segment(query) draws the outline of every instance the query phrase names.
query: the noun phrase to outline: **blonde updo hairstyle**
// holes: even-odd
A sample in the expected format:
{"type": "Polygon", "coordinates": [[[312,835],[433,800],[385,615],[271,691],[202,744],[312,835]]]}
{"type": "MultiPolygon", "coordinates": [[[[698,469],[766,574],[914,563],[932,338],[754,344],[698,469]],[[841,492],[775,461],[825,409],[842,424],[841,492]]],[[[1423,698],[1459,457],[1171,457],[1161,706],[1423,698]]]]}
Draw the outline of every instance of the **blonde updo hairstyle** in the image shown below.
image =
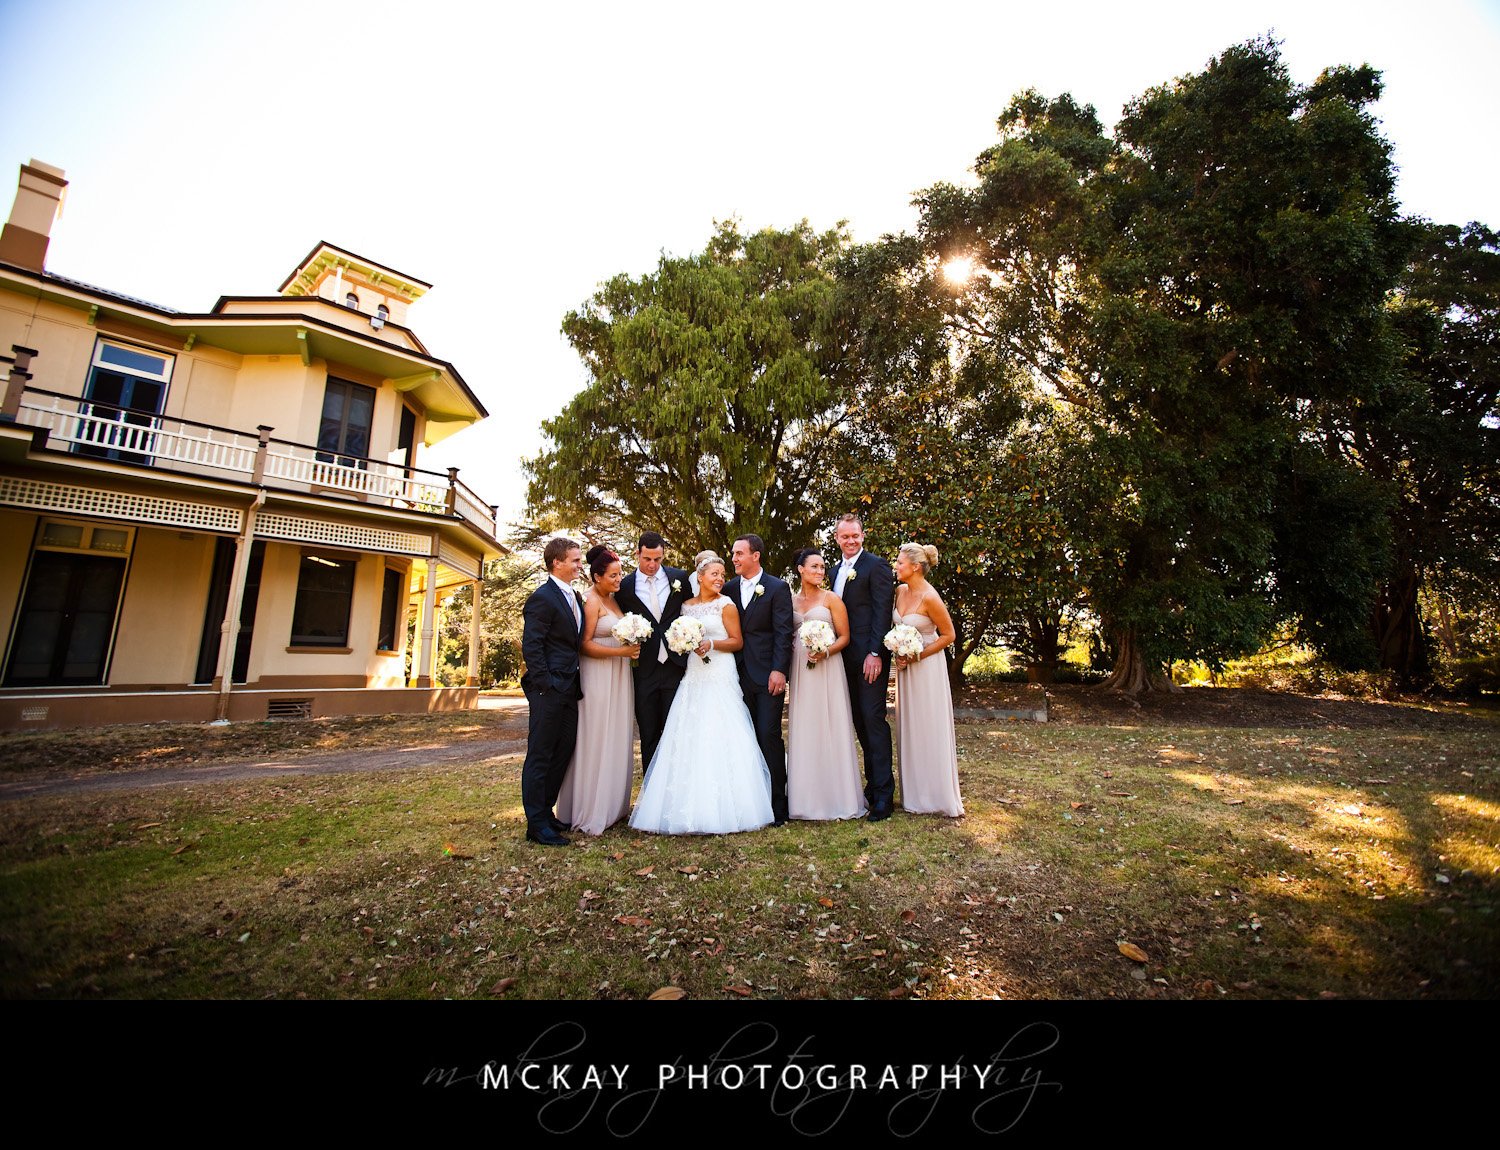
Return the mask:
{"type": "Polygon", "coordinates": [[[939,554],[935,547],[914,542],[909,542],[902,545],[899,549],[900,556],[912,563],[920,567],[924,576],[938,564],[939,554]]]}
{"type": "Polygon", "coordinates": [[[701,580],[706,568],[715,562],[724,567],[724,560],[712,549],[699,552],[695,557],[695,572],[701,580]]]}

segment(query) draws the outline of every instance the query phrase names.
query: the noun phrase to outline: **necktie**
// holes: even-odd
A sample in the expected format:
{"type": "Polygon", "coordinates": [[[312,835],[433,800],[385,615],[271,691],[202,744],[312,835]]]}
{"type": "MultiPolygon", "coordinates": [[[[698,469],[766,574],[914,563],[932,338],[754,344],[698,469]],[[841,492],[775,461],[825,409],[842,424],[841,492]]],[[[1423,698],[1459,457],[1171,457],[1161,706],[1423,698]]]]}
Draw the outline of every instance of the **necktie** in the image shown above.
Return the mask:
{"type": "MultiPolygon", "coordinates": [[[[648,592],[650,596],[651,610],[658,623],[662,614],[656,576],[652,576],[647,578],[648,592]]],[[[664,643],[658,643],[658,663],[665,663],[667,659],[667,649],[664,643]]]]}

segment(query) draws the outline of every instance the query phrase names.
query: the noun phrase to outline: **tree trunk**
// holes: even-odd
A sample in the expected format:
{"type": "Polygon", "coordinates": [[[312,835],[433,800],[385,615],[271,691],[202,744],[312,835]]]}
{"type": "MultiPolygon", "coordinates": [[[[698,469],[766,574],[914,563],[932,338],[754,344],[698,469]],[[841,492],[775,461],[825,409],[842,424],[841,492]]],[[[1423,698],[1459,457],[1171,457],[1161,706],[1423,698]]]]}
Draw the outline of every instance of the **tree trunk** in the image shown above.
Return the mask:
{"type": "Polygon", "coordinates": [[[1159,666],[1154,669],[1147,664],[1136,631],[1128,628],[1113,629],[1113,637],[1118,654],[1113,669],[1101,685],[1102,689],[1117,691],[1134,696],[1146,691],[1176,692],[1181,690],[1159,666]]]}
{"type": "Polygon", "coordinates": [[[1421,574],[1413,568],[1408,568],[1382,587],[1372,614],[1372,633],[1379,651],[1381,668],[1394,671],[1399,684],[1404,687],[1421,686],[1428,681],[1430,672],[1427,637],[1421,623],[1417,597],[1421,586],[1421,574]]]}

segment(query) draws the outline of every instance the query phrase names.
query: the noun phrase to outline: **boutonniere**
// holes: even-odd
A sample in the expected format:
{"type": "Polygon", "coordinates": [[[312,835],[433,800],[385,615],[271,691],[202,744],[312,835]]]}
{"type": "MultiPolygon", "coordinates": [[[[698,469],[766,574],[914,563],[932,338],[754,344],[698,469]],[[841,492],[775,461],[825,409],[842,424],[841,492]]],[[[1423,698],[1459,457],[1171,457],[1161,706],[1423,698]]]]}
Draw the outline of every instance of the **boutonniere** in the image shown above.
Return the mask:
{"type": "Polygon", "coordinates": [[[674,579],[671,584],[671,590],[674,592],[681,592],[682,588],[681,579],[674,579]]]}
{"type": "Polygon", "coordinates": [[[855,580],[857,573],[856,569],[851,568],[848,573],[845,579],[845,585],[855,580]]]}
{"type": "Polygon", "coordinates": [[[757,584],[753,590],[753,594],[755,597],[759,597],[764,594],[764,589],[762,585],[757,584]]]}

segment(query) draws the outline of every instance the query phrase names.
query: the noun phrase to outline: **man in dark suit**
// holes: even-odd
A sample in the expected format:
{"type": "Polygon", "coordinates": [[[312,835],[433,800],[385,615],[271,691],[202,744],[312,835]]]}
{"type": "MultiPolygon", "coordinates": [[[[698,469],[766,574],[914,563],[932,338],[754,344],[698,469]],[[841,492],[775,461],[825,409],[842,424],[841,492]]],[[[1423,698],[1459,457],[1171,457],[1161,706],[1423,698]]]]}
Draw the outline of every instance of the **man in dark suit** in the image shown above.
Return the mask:
{"type": "Polygon", "coordinates": [[[570,843],[553,811],[576,744],[579,700],[582,696],[579,676],[583,599],[571,586],[583,565],[579,545],[563,537],[548,541],[542,557],[550,574],[525,602],[522,651],[526,669],[521,682],[529,707],[528,745],[521,776],[522,799],[527,822],[526,839],[543,845],[564,846],[570,843]]]}
{"type": "Polygon", "coordinates": [[[842,598],[849,618],[851,640],[842,653],[856,735],[863,754],[869,821],[880,821],[891,816],[894,798],[891,731],[886,716],[886,697],[891,657],[882,640],[892,625],[895,577],[887,561],[863,550],[864,533],[858,516],[846,513],[836,525],[835,535],[842,557],[828,564],[833,575],[832,590],[842,598]]]}
{"type": "Polygon", "coordinates": [[[664,642],[666,630],[680,614],[683,601],[691,595],[688,571],[663,566],[665,543],[657,532],[644,532],[638,542],[636,571],[625,575],[614,598],[623,611],[639,614],[653,624],[653,634],[642,645],[633,674],[635,716],[640,737],[643,772],[650,765],[666,723],[668,713],[685,671],[686,656],[672,653],[664,642]]]}
{"type": "Polygon", "coordinates": [[[730,556],[737,575],[726,583],[722,592],[739,609],[743,648],[735,654],[744,701],[750,713],[760,749],[770,771],[774,825],[784,825],[788,816],[786,753],[781,727],[792,648],[793,616],[792,597],[787,583],[762,569],[763,542],[757,535],[746,535],[736,539],[730,556]]]}

